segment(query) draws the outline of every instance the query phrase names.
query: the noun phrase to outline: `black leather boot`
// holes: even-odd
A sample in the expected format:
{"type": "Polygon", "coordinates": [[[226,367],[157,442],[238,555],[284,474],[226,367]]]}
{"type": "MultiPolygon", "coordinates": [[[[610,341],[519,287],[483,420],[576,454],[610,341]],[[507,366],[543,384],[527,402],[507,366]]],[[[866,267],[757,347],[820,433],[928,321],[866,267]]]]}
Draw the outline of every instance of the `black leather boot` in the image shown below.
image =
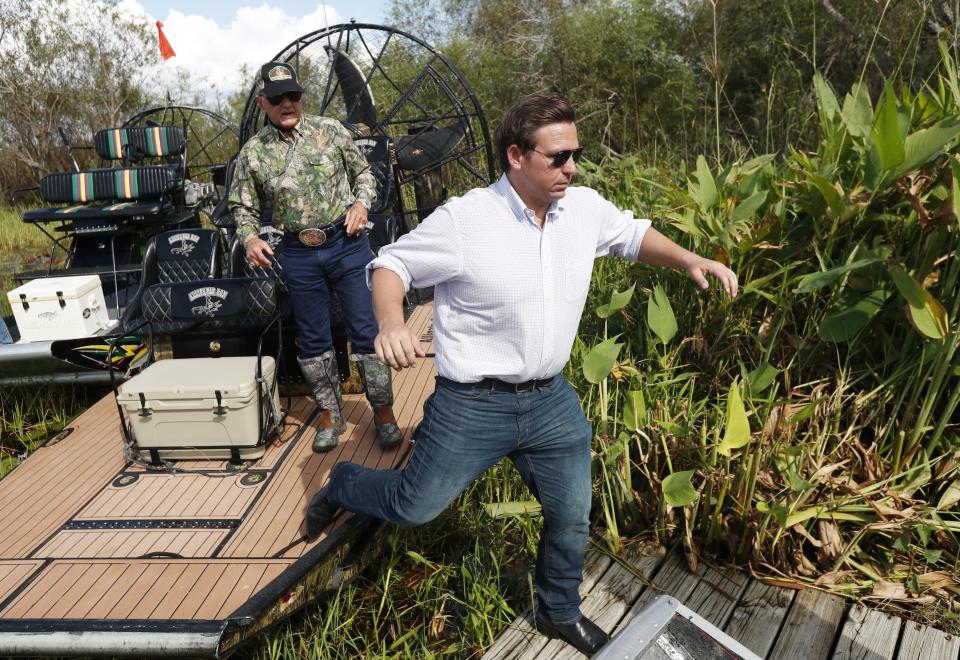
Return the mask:
{"type": "Polygon", "coordinates": [[[609,636],[586,616],[581,616],[580,620],[570,623],[554,623],[547,620],[538,613],[535,617],[536,628],[547,637],[561,639],[587,656],[591,656],[603,647],[609,640],[609,636]]]}

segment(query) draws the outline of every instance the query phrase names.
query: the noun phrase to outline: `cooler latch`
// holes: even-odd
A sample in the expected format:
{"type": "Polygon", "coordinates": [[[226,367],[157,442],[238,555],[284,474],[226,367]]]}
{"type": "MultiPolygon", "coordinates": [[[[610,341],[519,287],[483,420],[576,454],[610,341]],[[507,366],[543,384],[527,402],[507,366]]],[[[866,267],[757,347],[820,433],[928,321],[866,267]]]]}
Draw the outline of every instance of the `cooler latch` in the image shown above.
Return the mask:
{"type": "Polygon", "coordinates": [[[226,410],[222,407],[222,395],[220,390],[215,390],[215,395],[217,404],[214,410],[214,415],[221,416],[226,414],[226,410]]]}
{"type": "Polygon", "coordinates": [[[144,393],[140,392],[139,397],[141,405],[138,415],[141,417],[148,417],[152,415],[151,411],[146,405],[145,397],[144,393]]]}
{"type": "Polygon", "coordinates": [[[21,293],[19,296],[24,310],[27,311],[29,308],[29,303],[27,302],[27,298],[26,294],[21,293]]]}
{"type": "Polygon", "coordinates": [[[63,297],[63,292],[61,291],[56,291],[57,298],[58,298],[61,309],[65,308],[67,303],[66,302],[63,297]]]}

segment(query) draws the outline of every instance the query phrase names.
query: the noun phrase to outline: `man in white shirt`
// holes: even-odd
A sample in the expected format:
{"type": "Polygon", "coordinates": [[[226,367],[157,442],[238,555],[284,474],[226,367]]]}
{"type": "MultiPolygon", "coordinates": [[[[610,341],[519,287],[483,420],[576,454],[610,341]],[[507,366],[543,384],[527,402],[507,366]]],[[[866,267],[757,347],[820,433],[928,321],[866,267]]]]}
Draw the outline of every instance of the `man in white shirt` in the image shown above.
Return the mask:
{"type": "Polygon", "coordinates": [[[590,451],[593,434],[576,394],[563,375],[584,306],[595,257],[612,255],[682,269],[703,289],[712,275],[731,297],[737,294],[737,276],[722,264],[690,253],[588,188],[571,186],[580,149],[572,106],[560,97],[536,95],[524,98],[507,111],[496,135],[502,177],[493,185],[450,200],[395,243],[385,247],[367,269],[379,331],[375,344],[378,356],[397,370],[411,366],[426,353],[403,319],[403,296],[408,287],[435,287],[433,336],[436,350],[437,387],[427,400],[412,456],[404,470],[371,470],[348,462],[336,465],[327,486],[315,496],[307,512],[307,534],[319,534],[340,507],[403,525],[420,525],[436,517],[465,487],[505,456],[511,459],[542,507],[544,522],[536,563],[537,628],[550,637],[560,637],[589,656],[607,643],[608,635],[579,612],[579,596],[591,501],[590,451]]]}

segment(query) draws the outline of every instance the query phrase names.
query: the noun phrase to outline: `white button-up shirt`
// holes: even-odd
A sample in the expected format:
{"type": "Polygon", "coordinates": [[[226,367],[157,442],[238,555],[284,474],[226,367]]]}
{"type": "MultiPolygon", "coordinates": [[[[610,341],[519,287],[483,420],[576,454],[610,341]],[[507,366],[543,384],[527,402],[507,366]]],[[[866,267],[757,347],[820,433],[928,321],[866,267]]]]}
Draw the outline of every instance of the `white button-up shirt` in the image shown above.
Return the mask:
{"type": "Polygon", "coordinates": [[[378,257],[367,266],[368,287],[373,269],[386,268],[398,274],[406,288],[434,286],[433,336],[437,374],[464,384],[490,377],[514,383],[558,375],[568,360],[588,292],[594,257],[611,255],[636,260],[642,239],[651,221],[634,219],[631,211],[621,211],[589,187],[569,187],[564,198],[550,204],[542,229],[504,175],[490,187],[475,189],[442,205],[409,233],[381,249],[378,257]]]}

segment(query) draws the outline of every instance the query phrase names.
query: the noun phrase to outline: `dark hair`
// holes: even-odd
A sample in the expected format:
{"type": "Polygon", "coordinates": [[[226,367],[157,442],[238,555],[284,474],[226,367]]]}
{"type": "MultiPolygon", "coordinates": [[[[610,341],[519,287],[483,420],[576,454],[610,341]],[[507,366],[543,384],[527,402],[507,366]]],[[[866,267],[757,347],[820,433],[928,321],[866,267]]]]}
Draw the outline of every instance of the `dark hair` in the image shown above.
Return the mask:
{"type": "Polygon", "coordinates": [[[510,167],[507,155],[508,148],[515,143],[524,154],[534,149],[533,134],[540,128],[550,124],[575,122],[574,110],[567,100],[557,95],[534,94],[523,97],[507,110],[500,124],[497,128],[495,137],[500,168],[503,173],[507,173],[510,167]]]}

